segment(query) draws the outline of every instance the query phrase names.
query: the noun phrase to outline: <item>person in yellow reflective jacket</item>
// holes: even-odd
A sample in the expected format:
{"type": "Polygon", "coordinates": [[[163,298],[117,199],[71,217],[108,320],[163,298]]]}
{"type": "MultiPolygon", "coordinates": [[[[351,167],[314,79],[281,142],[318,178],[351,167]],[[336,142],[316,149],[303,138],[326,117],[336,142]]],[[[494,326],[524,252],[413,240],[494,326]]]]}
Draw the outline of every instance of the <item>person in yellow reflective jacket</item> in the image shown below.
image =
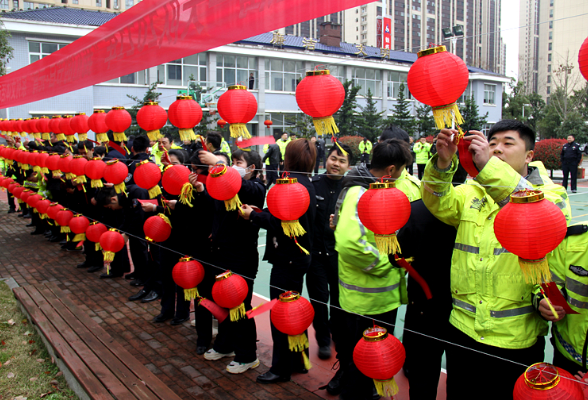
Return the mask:
{"type": "Polygon", "coordinates": [[[390,263],[387,254],[381,254],[376,246],[374,234],[364,226],[358,216],[358,201],[372,183],[385,176],[397,179],[403,174],[406,164],[412,160],[408,144],[398,139],[390,139],[379,143],[374,149],[370,169],[361,165],[349,172],[342,182],[343,188],[338,198],[333,221],[335,227],[335,248],[338,253],[339,300],[341,307],[348,312],[345,317],[347,328],[343,335],[344,339],[338,356],[343,373],[341,379],[341,398],[357,400],[372,398],[374,385],[372,380],[361,374],[354,365],[352,356],[355,344],[361,339],[363,331],[375,323],[384,326],[392,333],[396,318],[397,308],[400,306],[405,287],[404,273],[390,263]]]}
{"type": "Polygon", "coordinates": [[[419,180],[422,180],[423,173],[426,165],[431,156],[430,153],[432,145],[429,143],[427,143],[424,137],[420,138],[418,143],[413,146],[413,150],[416,155],[416,161],[418,169],[418,176],[419,180]]]}
{"type": "Polygon", "coordinates": [[[566,238],[558,248],[547,256],[553,280],[563,294],[572,310],[579,314],[566,314],[563,307],[554,305],[557,317],[551,311],[545,299],[540,300],[539,310],[545,319],[553,322],[551,340],[554,346],[554,353],[553,364],[573,374],[584,375],[587,371],[588,303],[588,221],[568,228],[566,238]]]}
{"type": "Polygon", "coordinates": [[[534,285],[526,283],[516,256],[505,250],[494,235],[494,220],[501,207],[508,203],[511,193],[524,189],[538,189],[544,192],[545,198],[561,208],[568,221],[571,213],[563,187],[554,184],[539,168],[528,165],[533,157],[535,134],[533,130],[519,121],[503,120],[494,125],[486,138],[481,132],[470,131],[473,135],[461,140],[471,140],[470,151],[479,174],[476,178],[456,187],[450,183],[457,168],[456,146],[451,140],[452,135],[458,134],[456,130],[442,130],[437,139],[437,152],[427,164],[421,189],[424,203],[434,216],[443,222],[457,228],[457,234],[453,252],[451,270],[451,288],[453,307],[450,317],[452,345],[447,352],[447,399],[469,398],[473,392],[476,399],[511,399],[515,382],[527,366],[543,360],[547,323],[533,307],[534,285]],[[480,390],[479,377],[499,374],[500,378],[494,381],[491,390],[480,390]]]}
{"type": "Polygon", "coordinates": [[[361,156],[360,157],[360,162],[365,165],[369,162],[370,156],[372,149],[372,144],[368,139],[364,137],[362,141],[358,145],[361,156]]]}

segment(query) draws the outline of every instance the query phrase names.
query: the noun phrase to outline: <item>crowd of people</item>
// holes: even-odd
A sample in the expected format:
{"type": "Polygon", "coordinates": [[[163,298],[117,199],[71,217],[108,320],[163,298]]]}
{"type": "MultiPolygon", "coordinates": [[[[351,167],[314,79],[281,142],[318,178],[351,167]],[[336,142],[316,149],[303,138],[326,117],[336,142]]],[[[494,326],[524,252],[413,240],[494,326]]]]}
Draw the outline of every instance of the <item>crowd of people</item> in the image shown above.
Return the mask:
{"type": "MultiPolygon", "coordinates": [[[[355,160],[350,148],[342,143],[325,149],[323,140],[290,137],[287,133],[263,149],[263,157],[254,150],[233,148],[216,132],[209,132],[204,147],[191,141],[176,146],[170,136],[151,143],[146,136],[135,136],[125,143],[115,141],[111,132],[107,146],[96,146],[90,140],[70,146],[51,135],[51,143],[17,142],[9,138],[9,145],[26,149],[125,161],[129,168],[125,193],[119,193],[110,185],[94,189],[89,183],[81,185],[65,179],[6,165],[4,174],[71,210],[124,232],[126,245],[115,257],[109,272],[101,273],[102,280],[123,277],[140,290],[128,300],[148,302],[161,299],[161,312],[152,322],[179,325],[189,320],[190,304],[172,278],[172,267],[186,254],[203,263],[206,277],[198,287],[200,296],[210,298],[215,276],[229,270],[245,278],[249,287],[244,307],[250,311],[255,279],[259,270],[258,239],[260,228],[267,231],[264,259],[271,264],[270,297],[275,299],[286,290],[301,293],[305,284],[315,312],[313,324],[321,360],[336,356],[336,371],[325,389],[343,399],[378,399],[373,380],[363,375],[354,364],[353,349],[365,330],[375,324],[394,332],[399,305],[408,304],[403,339],[406,355],[404,370],[409,382],[410,399],[436,399],[443,354],[447,357],[447,399],[512,399],[514,383],[529,365],[545,360],[545,337],[551,322],[555,347],[553,363],[582,379],[586,369],[588,294],[588,226],[569,227],[567,239],[549,257],[553,278],[577,314],[568,314],[558,305],[555,316],[537,286],[526,283],[516,256],[503,249],[493,233],[494,218],[513,192],[526,188],[544,191],[545,198],[557,205],[570,223],[571,211],[565,188],[552,182],[541,162],[532,162],[535,133],[519,121],[504,120],[494,125],[487,137],[480,132],[470,131],[470,152],[480,175],[469,181],[456,156],[457,148],[451,137],[458,132],[444,129],[436,137],[436,154],[430,156],[430,147],[419,141],[414,147],[422,181],[406,171],[414,162],[408,134],[397,126],[386,127],[375,144],[363,142],[361,160],[355,160]],[[358,218],[357,203],[370,184],[383,179],[393,181],[412,203],[410,221],[396,234],[403,254],[382,254],[376,247],[374,235],[358,218]],[[283,232],[281,221],[264,208],[266,195],[282,171],[297,179],[309,193],[310,205],[299,221],[306,233],[294,240],[283,232]],[[146,159],[162,167],[183,163],[191,169],[190,180],[194,196],[188,205],[164,191],[156,204],[138,201],[149,199],[148,191],[134,184],[133,175],[136,165],[146,159]],[[198,176],[219,163],[236,169],[242,178],[240,210],[228,211],[223,201],[213,199],[198,176]],[[172,225],[171,237],[160,245],[148,245],[143,230],[144,220],[158,213],[167,215],[172,225]],[[433,298],[426,296],[420,280],[406,274],[398,259],[412,259],[412,265],[428,285],[433,298]],[[317,166],[324,156],[325,172],[318,174],[317,166]],[[129,252],[135,271],[130,273],[129,252]]],[[[213,338],[213,317],[206,308],[195,307],[196,351],[207,360],[231,358],[226,371],[236,374],[258,367],[255,319],[226,320],[219,324],[217,337],[213,338]]],[[[256,379],[263,384],[289,381],[292,374],[308,373],[301,353],[290,351],[287,336],[272,325],[273,352],[271,369],[256,379]]],[[[32,235],[42,235],[69,251],[79,251],[59,230],[22,205],[19,217],[31,218],[32,235]]],[[[91,273],[103,270],[102,254],[87,240],[83,247],[85,261],[77,266],[91,273]]],[[[13,199],[9,196],[10,213],[17,211],[13,199]]]]}

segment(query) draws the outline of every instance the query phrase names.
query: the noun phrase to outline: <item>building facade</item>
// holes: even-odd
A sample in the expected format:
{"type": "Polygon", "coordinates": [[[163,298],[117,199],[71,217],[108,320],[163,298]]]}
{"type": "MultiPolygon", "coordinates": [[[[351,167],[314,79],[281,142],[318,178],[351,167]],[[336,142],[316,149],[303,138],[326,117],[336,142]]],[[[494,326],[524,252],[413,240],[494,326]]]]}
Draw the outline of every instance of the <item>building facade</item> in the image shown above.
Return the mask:
{"type": "Polygon", "coordinates": [[[525,27],[521,32],[519,39],[519,80],[525,81],[527,93],[535,92],[541,94],[543,98],[548,99],[558,86],[564,86],[567,77],[568,87],[568,93],[583,86],[585,82],[579,73],[578,60],[578,52],[583,42],[588,35],[588,2],[584,0],[521,0],[520,7],[520,25],[525,27]]]}
{"type": "MultiPolygon", "coordinates": [[[[150,83],[161,82],[156,91],[163,93],[159,99],[160,105],[167,109],[181,90],[187,90],[191,75],[203,87],[213,88],[211,97],[202,102],[204,111],[214,111],[216,100],[228,86],[238,83],[246,85],[258,100],[257,116],[247,126],[253,136],[278,135],[292,124],[292,119],[303,116],[295,100],[296,85],[306,72],[318,66],[325,66],[341,81],[351,80],[361,87],[358,100],[360,106],[366,106],[365,94],[370,89],[380,111],[384,111],[384,116],[390,116],[401,86],[406,80],[409,68],[416,59],[414,54],[391,51],[388,57],[384,57],[377,48],[363,47],[364,54],[357,54],[358,46],[340,42],[338,49],[321,43],[305,44],[302,38],[265,33],[251,38],[140,71],[62,95],[2,110],[2,117],[21,118],[69,114],[80,112],[90,114],[96,109],[108,110],[117,104],[129,108],[136,103],[128,95],[142,98],[150,83]],[[270,129],[265,129],[263,122],[268,119],[274,121],[270,129]]],[[[82,25],[78,22],[88,17],[79,13],[101,14],[107,16],[112,14],[60,8],[13,13],[4,16],[2,20],[12,36],[10,40],[15,56],[7,65],[12,72],[56,51],[96,28],[95,26],[82,25]],[[40,22],[42,13],[53,13],[49,22],[40,22]]],[[[470,82],[465,94],[474,96],[481,114],[488,113],[488,125],[482,128],[487,130],[501,118],[501,110],[503,86],[508,81],[506,77],[470,67],[470,82]]],[[[412,112],[420,103],[410,99],[412,112]]]]}

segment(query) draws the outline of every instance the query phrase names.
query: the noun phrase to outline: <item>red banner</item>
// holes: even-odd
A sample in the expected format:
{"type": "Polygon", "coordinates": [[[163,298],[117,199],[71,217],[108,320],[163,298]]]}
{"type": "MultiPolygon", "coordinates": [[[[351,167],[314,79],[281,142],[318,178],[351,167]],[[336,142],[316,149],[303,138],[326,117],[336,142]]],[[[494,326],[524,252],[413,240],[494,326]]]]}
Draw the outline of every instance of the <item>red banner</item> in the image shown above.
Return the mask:
{"type": "Polygon", "coordinates": [[[383,38],[382,48],[389,49],[391,49],[391,18],[387,17],[384,17],[383,20],[382,34],[383,38]]]}
{"type": "Polygon", "coordinates": [[[223,45],[304,21],[368,3],[368,0],[334,0],[321,2],[306,0],[144,0],[92,32],[39,61],[0,78],[0,108],[12,107],[69,92],[198,53],[223,45]]]}

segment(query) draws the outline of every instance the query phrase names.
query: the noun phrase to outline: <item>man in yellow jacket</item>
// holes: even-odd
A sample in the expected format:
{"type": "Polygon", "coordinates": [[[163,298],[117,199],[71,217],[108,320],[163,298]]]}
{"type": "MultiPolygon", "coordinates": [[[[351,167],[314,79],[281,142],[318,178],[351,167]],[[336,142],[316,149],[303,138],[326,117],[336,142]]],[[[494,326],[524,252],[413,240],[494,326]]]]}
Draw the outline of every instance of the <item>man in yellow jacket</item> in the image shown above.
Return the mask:
{"type": "Polygon", "coordinates": [[[416,161],[418,169],[418,179],[421,180],[424,172],[425,167],[427,163],[430,158],[430,153],[432,145],[429,143],[427,143],[425,138],[421,137],[418,143],[414,144],[413,150],[416,155],[416,161]]]}
{"type": "Polygon", "coordinates": [[[494,125],[486,138],[481,132],[470,131],[473,135],[462,140],[471,140],[470,150],[474,163],[480,172],[476,179],[454,188],[451,183],[453,175],[457,168],[456,146],[450,138],[458,132],[454,130],[442,130],[437,139],[437,154],[427,163],[421,188],[424,204],[439,220],[457,229],[451,268],[451,288],[453,307],[450,318],[453,331],[449,335],[455,345],[447,349],[447,399],[511,399],[515,382],[527,366],[543,360],[547,323],[533,307],[534,285],[526,283],[516,256],[503,248],[494,235],[494,220],[501,207],[508,203],[512,192],[524,189],[537,189],[543,191],[546,199],[556,204],[565,214],[568,222],[571,214],[566,194],[562,187],[554,184],[540,169],[529,165],[533,157],[535,134],[532,129],[518,121],[504,120],[494,125]],[[485,389],[480,386],[480,378],[494,376],[492,387],[485,389]]]}

